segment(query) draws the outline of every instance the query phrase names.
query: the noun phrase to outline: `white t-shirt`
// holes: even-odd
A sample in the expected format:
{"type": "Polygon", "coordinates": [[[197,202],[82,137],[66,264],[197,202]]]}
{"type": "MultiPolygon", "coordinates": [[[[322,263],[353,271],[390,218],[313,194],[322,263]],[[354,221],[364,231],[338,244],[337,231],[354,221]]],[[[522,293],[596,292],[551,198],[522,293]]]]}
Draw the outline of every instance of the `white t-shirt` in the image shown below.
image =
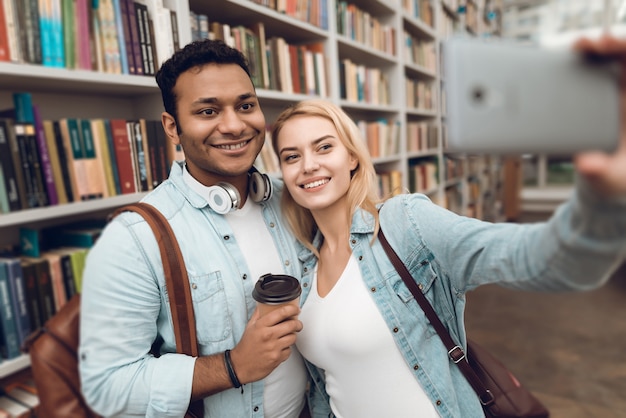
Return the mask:
{"type": "Polygon", "coordinates": [[[415,378],[396,345],[391,333],[364,284],[356,260],[351,257],[343,273],[331,291],[323,298],[317,293],[317,272],[315,272],[311,290],[299,316],[305,328],[298,334],[297,345],[304,357],[325,371],[326,385],[332,411],[340,418],[418,417],[423,418],[434,418],[439,416],[426,394],[415,378]]]}
{"type": "MultiPolygon", "coordinates": [[[[232,229],[253,278],[257,278],[266,273],[284,274],[284,270],[276,246],[267,244],[274,242],[262,217],[262,207],[248,198],[243,208],[228,213],[224,215],[232,229]]],[[[305,392],[307,380],[307,373],[302,357],[294,345],[290,357],[265,378],[264,403],[264,417],[269,418],[297,418],[303,408],[305,401],[305,392]]],[[[203,196],[207,197],[207,187],[199,183],[185,169],[184,174],[185,181],[192,189],[203,196]]]]}

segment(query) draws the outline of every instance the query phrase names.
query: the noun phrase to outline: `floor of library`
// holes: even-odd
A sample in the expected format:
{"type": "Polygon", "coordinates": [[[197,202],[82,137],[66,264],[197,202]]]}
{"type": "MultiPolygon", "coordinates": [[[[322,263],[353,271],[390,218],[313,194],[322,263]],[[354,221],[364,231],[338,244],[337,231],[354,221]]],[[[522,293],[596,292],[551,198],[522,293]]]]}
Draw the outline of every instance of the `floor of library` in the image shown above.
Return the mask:
{"type": "Polygon", "coordinates": [[[487,347],[498,358],[549,408],[552,418],[626,418],[626,363],[624,359],[626,346],[626,263],[613,276],[605,286],[590,292],[559,294],[548,294],[514,291],[494,285],[483,286],[467,295],[466,325],[469,337],[487,347]]]}

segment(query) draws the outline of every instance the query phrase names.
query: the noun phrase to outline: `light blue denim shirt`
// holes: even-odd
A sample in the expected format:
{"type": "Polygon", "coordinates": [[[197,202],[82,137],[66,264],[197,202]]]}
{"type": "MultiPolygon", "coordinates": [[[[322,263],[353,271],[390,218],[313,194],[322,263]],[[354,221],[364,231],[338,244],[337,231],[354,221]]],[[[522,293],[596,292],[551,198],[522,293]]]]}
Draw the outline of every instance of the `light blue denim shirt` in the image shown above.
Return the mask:
{"type": "MultiPolygon", "coordinates": [[[[182,417],[190,401],[195,358],[175,353],[175,343],[167,291],[158,247],[149,225],[137,213],[123,213],[109,223],[93,249],[89,253],[84,274],[81,311],[80,373],[85,397],[94,410],[105,416],[182,417]],[[163,337],[162,356],[157,359],[147,353],[157,336],[163,337]]],[[[191,284],[200,354],[207,355],[233,348],[240,339],[248,320],[256,306],[251,294],[256,280],[251,276],[242,253],[226,219],[209,208],[205,199],[191,190],[183,180],[181,164],[174,163],[169,178],[142,200],[158,208],[168,219],[179,241],[191,284]]],[[[263,417],[263,381],[244,385],[243,389],[230,389],[206,398],[204,402],[206,417],[263,417]]],[[[282,183],[273,180],[274,196],[263,204],[263,216],[277,247],[286,273],[297,277],[301,276],[294,239],[283,224],[279,206],[282,183]]]]}
{"type": "MultiPolygon", "coordinates": [[[[419,194],[401,195],[388,200],[380,210],[381,226],[388,240],[405,264],[455,341],[465,347],[464,313],[466,292],[482,284],[497,283],[514,288],[541,291],[587,290],[601,285],[624,258],[626,251],[626,199],[603,201],[581,186],[549,222],[542,225],[492,224],[456,215],[430,202],[427,197],[419,194]]],[[[364,283],[379,309],[396,343],[415,377],[427,394],[442,418],[470,418],[484,416],[476,395],[456,366],[450,360],[440,339],[387,257],[378,239],[371,245],[374,225],[372,215],[359,210],[353,217],[350,239],[353,254],[359,264],[364,283]]],[[[314,417],[332,417],[324,387],[324,372],[308,363],[317,390],[312,390],[310,401],[314,409],[314,417]]],[[[310,251],[301,248],[300,257],[304,266],[302,302],[309,293],[316,260],[310,251]]]]}

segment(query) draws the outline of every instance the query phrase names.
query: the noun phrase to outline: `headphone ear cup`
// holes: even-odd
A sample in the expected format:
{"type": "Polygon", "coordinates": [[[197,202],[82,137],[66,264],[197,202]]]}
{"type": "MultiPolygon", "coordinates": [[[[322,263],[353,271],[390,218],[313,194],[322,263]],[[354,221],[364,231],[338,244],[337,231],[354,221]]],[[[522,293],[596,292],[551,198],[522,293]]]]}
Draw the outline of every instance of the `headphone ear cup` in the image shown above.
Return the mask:
{"type": "Polygon", "coordinates": [[[262,174],[255,170],[250,173],[250,181],[248,193],[252,200],[256,203],[269,200],[273,192],[270,178],[266,174],[262,174]]]}
{"type": "Polygon", "coordinates": [[[208,200],[210,208],[219,214],[225,214],[238,208],[241,201],[240,195],[237,189],[228,183],[220,182],[208,188],[208,200]]]}

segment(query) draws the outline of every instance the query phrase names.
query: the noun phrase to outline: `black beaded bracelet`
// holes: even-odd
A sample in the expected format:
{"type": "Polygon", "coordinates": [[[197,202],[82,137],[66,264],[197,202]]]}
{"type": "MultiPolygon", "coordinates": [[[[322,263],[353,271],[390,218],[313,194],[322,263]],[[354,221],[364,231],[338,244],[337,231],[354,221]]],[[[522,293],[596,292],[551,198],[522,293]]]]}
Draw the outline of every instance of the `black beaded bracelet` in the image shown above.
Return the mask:
{"type": "Polygon", "coordinates": [[[226,350],[224,353],[224,362],[232,384],[235,388],[240,388],[242,385],[239,380],[234,370],[231,360],[230,351],[232,350],[226,350]]]}

